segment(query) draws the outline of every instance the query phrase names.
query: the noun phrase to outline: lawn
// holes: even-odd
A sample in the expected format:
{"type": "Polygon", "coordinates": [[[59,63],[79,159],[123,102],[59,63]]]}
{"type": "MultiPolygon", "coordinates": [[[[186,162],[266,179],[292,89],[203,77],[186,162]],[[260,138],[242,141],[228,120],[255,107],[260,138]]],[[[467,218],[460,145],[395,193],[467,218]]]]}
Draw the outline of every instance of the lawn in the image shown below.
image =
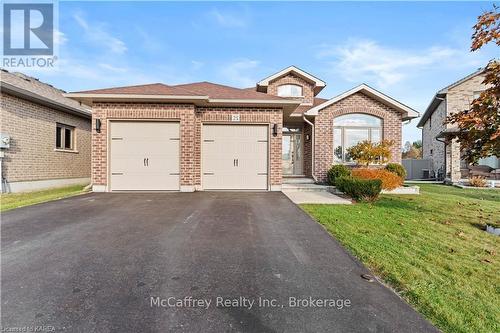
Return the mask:
{"type": "Polygon", "coordinates": [[[24,206],[26,206],[44,202],[63,198],[79,194],[84,192],[84,186],[80,185],[73,185],[73,186],[51,189],[40,191],[6,194],[0,194],[0,211],[5,211],[24,206]]]}
{"type": "Polygon", "coordinates": [[[375,204],[336,205],[302,205],[303,209],[311,215],[375,273],[390,285],[422,314],[444,332],[489,332],[500,332],[500,238],[481,230],[486,222],[500,223],[500,191],[461,189],[449,186],[425,184],[421,186],[421,195],[404,196],[384,195],[375,204]]]}

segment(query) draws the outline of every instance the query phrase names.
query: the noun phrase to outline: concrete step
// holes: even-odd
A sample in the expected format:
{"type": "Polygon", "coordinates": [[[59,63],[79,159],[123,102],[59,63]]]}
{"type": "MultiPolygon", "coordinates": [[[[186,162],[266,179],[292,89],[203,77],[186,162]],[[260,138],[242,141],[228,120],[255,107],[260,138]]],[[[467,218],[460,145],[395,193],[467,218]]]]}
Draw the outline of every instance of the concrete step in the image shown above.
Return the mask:
{"type": "Polygon", "coordinates": [[[314,179],[305,177],[284,177],[283,180],[283,184],[315,184],[314,179]]]}
{"type": "Polygon", "coordinates": [[[336,188],[332,186],[323,185],[311,184],[304,183],[302,184],[282,184],[282,191],[286,191],[305,192],[333,192],[336,188]]]}

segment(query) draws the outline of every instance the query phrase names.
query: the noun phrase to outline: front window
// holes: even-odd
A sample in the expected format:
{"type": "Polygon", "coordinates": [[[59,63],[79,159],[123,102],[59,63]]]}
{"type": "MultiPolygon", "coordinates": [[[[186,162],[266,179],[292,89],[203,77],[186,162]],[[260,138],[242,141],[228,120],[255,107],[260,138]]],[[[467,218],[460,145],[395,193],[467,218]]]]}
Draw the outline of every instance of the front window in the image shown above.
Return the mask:
{"type": "Polygon", "coordinates": [[[58,123],[56,126],[56,149],[69,150],[74,150],[74,127],[58,123]]]}
{"type": "Polygon", "coordinates": [[[372,142],[380,142],[382,139],[382,120],[377,117],[365,114],[349,114],[335,118],[333,122],[334,161],[338,163],[352,162],[352,160],[346,150],[362,141],[368,140],[372,142]]]}
{"type": "Polygon", "coordinates": [[[302,95],[302,86],[290,84],[286,84],[288,85],[282,85],[278,87],[277,91],[277,95],[281,97],[301,97],[302,95]]]}

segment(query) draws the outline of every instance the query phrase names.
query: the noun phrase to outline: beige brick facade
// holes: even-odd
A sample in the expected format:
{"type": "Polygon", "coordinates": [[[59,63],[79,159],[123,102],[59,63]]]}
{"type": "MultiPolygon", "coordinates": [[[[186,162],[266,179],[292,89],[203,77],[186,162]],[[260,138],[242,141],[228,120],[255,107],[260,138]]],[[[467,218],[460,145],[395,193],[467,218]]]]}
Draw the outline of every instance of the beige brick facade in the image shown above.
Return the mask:
{"type": "Polygon", "coordinates": [[[108,120],[155,120],[178,121],[180,125],[180,186],[188,188],[201,189],[201,132],[203,123],[225,123],[234,125],[236,123],[231,121],[231,115],[240,114],[240,124],[269,124],[270,152],[269,165],[270,169],[269,182],[271,186],[281,185],[281,143],[282,113],[281,109],[263,108],[238,108],[234,107],[228,108],[217,107],[207,108],[198,108],[191,104],[143,103],[94,103],[93,108],[93,117],[102,120],[101,133],[92,132],[92,180],[94,185],[107,186],[108,136],[108,120]],[[278,134],[273,137],[271,130],[273,124],[278,124],[278,134]]]}
{"type": "MultiPolygon", "coordinates": [[[[454,113],[469,109],[474,97],[474,93],[479,92],[486,89],[486,86],[482,84],[484,77],[483,75],[477,75],[448,90],[446,97],[447,107],[447,114],[450,115],[454,113]]],[[[447,175],[449,174],[453,182],[458,181],[461,177],[461,151],[459,143],[455,140],[447,147],[447,158],[449,162],[447,165],[447,175]]],[[[454,126],[449,123],[448,127],[454,126]]]]}
{"type": "Polygon", "coordinates": [[[10,148],[5,150],[5,156],[3,160],[3,175],[8,182],[18,182],[90,177],[91,125],[90,119],[70,114],[1,92],[0,132],[11,137],[10,148]],[[75,152],[55,151],[56,139],[56,123],[60,123],[75,127],[75,152]]]}
{"type": "Polygon", "coordinates": [[[436,172],[445,164],[445,153],[446,155],[446,171],[445,176],[453,182],[456,182],[461,179],[461,152],[460,145],[456,139],[446,145],[446,154],[443,143],[436,140],[437,135],[446,129],[452,128],[454,124],[444,124],[446,117],[454,113],[469,109],[474,98],[474,94],[486,89],[486,86],[482,84],[483,79],[483,75],[476,75],[448,89],[443,102],[441,102],[424,124],[422,130],[423,154],[423,159],[431,159],[434,171],[436,172]]]}
{"type": "Polygon", "coordinates": [[[431,159],[431,167],[435,174],[437,175],[439,169],[444,169],[444,162],[445,148],[444,143],[437,140],[436,136],[447,128],[444,122],[446,118],[446,100],[443,100],[438,106],[430,118],[425,123],[422,129],[422,147],[423,159],[431,159]]]}
{"type": "Polygon", "coordinates": [[[333,130],[334,118],[343,115],[351,113],[364,113],[376,116],[382,119],[383,127],[383,139],[393,140],[391,162],[401,163],[401,130],[402,117],[400,113],[393,109],[373,99],[362,93],[358,92],[343,99],[321,110],[315,120],[315,174],[319,181],[326,182],[326,173],[333,163],[333,149],[334,145],[333,138],[333,130]]]}

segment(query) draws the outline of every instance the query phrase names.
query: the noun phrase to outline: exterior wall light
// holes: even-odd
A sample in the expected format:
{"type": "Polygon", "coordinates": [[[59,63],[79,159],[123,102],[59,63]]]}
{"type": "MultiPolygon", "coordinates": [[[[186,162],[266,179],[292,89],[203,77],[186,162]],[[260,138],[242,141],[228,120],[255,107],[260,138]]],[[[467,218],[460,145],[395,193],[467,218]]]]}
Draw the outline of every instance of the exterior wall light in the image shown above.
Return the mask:
{"type": "Polygon", "coordinates": [[[97,118],[96,120],[95,118],[95,129],[97,133],[100,133],[101,131],[101,120],[97,118]]]}

